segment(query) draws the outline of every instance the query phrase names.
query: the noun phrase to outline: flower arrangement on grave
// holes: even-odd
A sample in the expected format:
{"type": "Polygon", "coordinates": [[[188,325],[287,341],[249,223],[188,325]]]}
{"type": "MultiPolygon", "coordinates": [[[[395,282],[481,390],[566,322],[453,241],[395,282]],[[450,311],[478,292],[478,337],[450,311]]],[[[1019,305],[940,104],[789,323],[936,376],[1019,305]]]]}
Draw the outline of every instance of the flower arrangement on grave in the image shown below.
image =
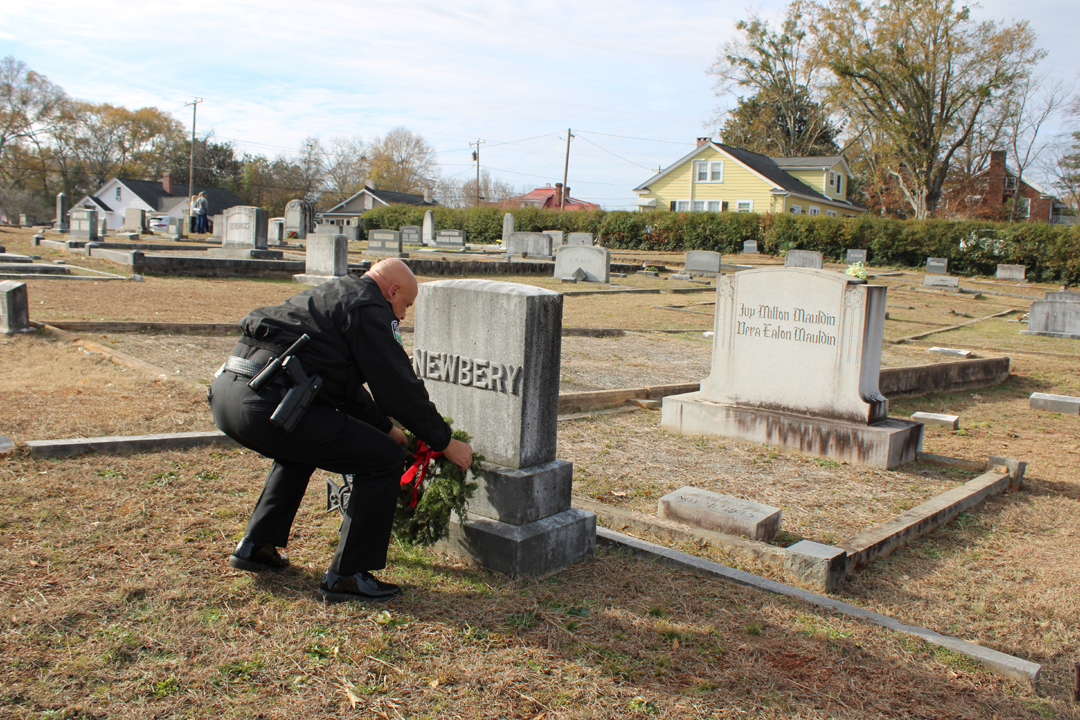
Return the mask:
{"type": "Polygon", "coordinates": [[[290,230],[287,234],[286,237],[289,239],[297,239],[298,237],[298,232],[294,230],[290,230]]]}
{"type": "MultiPolygon", "coordinates": [[[[470,477],[477,478],[484,456],[474,453],[473,462],[468,471],[463,471],[439,452],[434,451],[406,430],[407,444],[407,461],[401,482],[393,529],[395,539],[410,545],[429,546],[448,536],[451,513],[455,513],[460,521],[464,522],[466,506],[478,486],[476,482],[469,482],[470,477]]],[[[463,430],[454,430],[451,437],[462,442],[469,442],[471,436],[463,430]]],[[[448,418],[444,418],[451,427],[453,422],[448,418]]]]}
{"type": "Polygon", "coordinates": [[[867,274],[863,262],[860,261],[853,264],[845,271],[847,275],[861,279],[867,279],[867,274]]]}

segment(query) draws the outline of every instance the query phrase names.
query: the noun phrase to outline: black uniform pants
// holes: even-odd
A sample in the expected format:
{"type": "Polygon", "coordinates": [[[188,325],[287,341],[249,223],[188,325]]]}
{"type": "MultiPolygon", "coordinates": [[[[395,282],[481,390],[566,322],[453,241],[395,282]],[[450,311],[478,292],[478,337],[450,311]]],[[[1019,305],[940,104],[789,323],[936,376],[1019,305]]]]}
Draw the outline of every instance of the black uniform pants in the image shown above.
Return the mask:
{"type": "Polygon", "coordinates": [[[245,447],[275,460],[247,527],[246,536],[256,543],[285,547],[293,521],[315,468],[354,476],[352,493],[340,530],[340,540],[329,569],[340,575],[351,575],[363,570],[377,570],[385,566],[405,454],[401,446],[381,430],[325,405],[313,404],[290,434],[275,426],[268,420],[284,394],[284,386],[271,382],[257,394],[248,387],[249,378],[225,371],[212,384],[212,413],[219,429],[245,447]]]}

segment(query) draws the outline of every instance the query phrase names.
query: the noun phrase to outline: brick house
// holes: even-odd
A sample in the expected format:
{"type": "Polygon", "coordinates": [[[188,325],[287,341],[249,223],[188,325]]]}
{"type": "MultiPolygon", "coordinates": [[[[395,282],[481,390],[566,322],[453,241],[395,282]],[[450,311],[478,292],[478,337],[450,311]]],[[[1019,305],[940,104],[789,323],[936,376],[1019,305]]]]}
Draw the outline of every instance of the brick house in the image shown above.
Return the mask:
{"type": "Polygon", "coordinates": [[[943,194],[944,208],[949,215],[991,219],[1007,219],[1011,211],[1013,198],[1019,198],[1020,202],[1017,214],[1017,220],[1031,222],[1045,222],[1053,224],[1068,224],[1076,219],[1060,214],[1066,207],[1058,198],[1027,178],[1020,178],[1006,163],[1006,152],[1001,150],[991,151],[989,165],[966,182],[949,189],[943,194]]]}

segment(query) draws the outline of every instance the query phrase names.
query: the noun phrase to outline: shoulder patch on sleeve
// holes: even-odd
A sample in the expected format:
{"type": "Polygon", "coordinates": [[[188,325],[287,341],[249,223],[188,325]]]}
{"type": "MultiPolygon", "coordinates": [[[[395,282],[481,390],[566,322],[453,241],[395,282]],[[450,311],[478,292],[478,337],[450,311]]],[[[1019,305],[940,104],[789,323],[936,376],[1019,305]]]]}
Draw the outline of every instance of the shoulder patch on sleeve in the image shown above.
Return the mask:
{"type": "Polygon", "coordinates": [[[399,321],[395,318],[391,323],[392,332],[395,338],[398,343],[403,345],[403,341],[401,335],[399,331],[399,321]]]}

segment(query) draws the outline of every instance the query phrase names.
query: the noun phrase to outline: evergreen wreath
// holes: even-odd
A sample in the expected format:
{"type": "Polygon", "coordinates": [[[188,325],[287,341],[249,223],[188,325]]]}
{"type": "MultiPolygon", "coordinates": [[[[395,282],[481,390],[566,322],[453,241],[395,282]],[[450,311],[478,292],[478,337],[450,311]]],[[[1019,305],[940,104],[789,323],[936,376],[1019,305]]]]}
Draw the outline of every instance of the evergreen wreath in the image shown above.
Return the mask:
{"type": "MultiPolygon", "coordinates": [[[[408,442],[406,463],[394,519],[393,534],[398,541],[411,545],[429,546],[448,536],[451,512],[455,512],[460,522],[464,522],[466,506],[478,486],[476,482],[469,482],[469,476],[478,477],[483,456],[474,452],[472,465],[466,473],[444,456],[432,457],[425,469],[423,465],[424,456],[432,451],[405,429],[408,442]],[[421,465],[414,470],[418,459],[421,465]],[[415,474],[409,479],[410,472],[415,474]]],[[[452,438],[467,443],[472,438],[463,430],[452,431],[452,438]]],[[[449,418],[444,418],[448,424],[453,424],[449,418]]]]}

